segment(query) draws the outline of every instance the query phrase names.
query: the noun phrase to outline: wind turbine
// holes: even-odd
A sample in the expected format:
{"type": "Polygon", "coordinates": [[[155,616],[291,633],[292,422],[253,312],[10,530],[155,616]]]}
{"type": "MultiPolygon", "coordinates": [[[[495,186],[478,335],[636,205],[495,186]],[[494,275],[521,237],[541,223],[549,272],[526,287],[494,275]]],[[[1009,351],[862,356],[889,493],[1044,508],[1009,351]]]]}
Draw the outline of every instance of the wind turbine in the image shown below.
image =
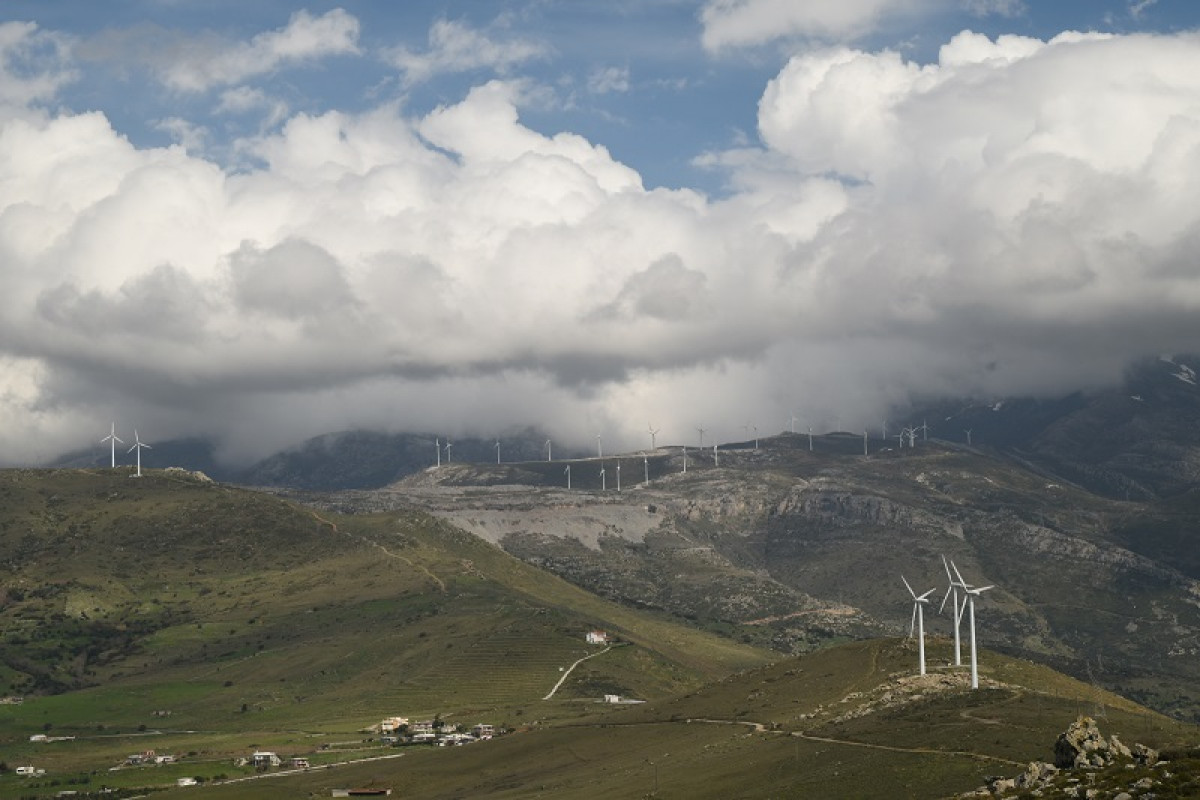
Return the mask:
{"type": "Polygon", "coordinates": [[[967,439],[968,446],[972,445],[972,429],[964,429],[967,439]]]}
{"type": "Polygon", "coordinates": [[[902,580],[913,600],[913,610],[909,636],[912,637],[914,628],[916,629],[918,638],[919,663],[920,675],[926,675],[925,650],[923,620],[923,605],[929,603],[928,596],[936,590],[931,589],[918,596],[902,574],[902,580]]]}
{"type": "Polygon", "coordinates": [[[115,468],[115,447],[117,442],[124,444],[123,440],[119,439],[116,435],[115,430],[115,422],[113,422],[109,436],[105,437],[101,440],[101,443],[107,442],[111,442],[111,460],[110,464],[111,468],[115,468]]]}
{"type": "Polygon", "coordinates": [[[652,425],[648,424],[648,432],[651,438],[651,445],[652,443],[651,451],[656,450],[656,436],[660,429],[655,429],[652,425]]]}
{"type": "Polygon", "coordinates": [[[644,452],[640,454],[643,456],[644,464],[644,481],[647,485],[649,481],[648,468],[648,456],[644,452]]]}
{"type": "Polygon", "coordinates": [[[813,450],[813,440],[812,427],[810,424],[808,427],[808,439],[809,451],[812,452],[813,450]]]}
{"type": "Polygon", "coordinates": [[[552,443],[551,439],[547,439],[545,443],[546,450],[547,454],[547,460],[548,462],[552,461],[552,443]]]}
{"type": "Polygon", "coordinates": [[[570,464],[567,464],[564,471],[566,476],[567,488],[570,489],[571,487],[571,468],[570,464]]]}
{"type": "Polygon", "coordinates": [[[142,475],[140,465],[140,455],[141,449],[152,449],[150,445],[140,442],[136,428],[135,431],[135,443],[128,452],[137,451],[136,464],[137,462],[137,469],[135,477],[141,477],[142,475]]]}
{"type": "Polygon", "coordinates": [[[714,466],[719,468],[719,455],[718,446],[715,442],[713,446],[714,460],[714,466]]]}
{"type": "Polygon", "coordinates": [[[449,464],[451,460],[450,456],[450,452],[452,444],[449,440],[445,443],[446,459],[446,463],[449,464]]]}
{"type": "Polygon", "coordinates": [[[791,433],[795,434],[795,426],[798,418],[793,411],[789,418],[789,428],[791,433]]]}
{"type": "Polygon", "coordinates": [[[606,491],[606,473],[605,468],[602,467],[600,471],[600,475],[602,482],[602,491],[606,491]]]}
{"type": "Polygon", "coordinates": [[[699,447],[703,450],[704,443],[703,439],[706,429],[701,426],[697,426],[696,430],[699,432],[699,447]]]}
{"type": "Polygon", "coordinates": [[[682,450],[683,460],[683,467],[682,472],[686,475],[687,467],[687,453],[686,446],[683,446],[682,450]]]}
{"type": "Polygon", "coordinates": [[[601,458],[603,457],[602,444],[602,435],[598,433],[595,437],[597,442],[598,448],[598,457],[601,458]]]}
{"type": "Polygon", "coordinates": [[[441,465],[441,447],[440,438],[435,438],[435,448],[437,455],[437,466],[440,467],[441,465]]]}
{"type": "Polygon", "coordinates": [[[956,578],[958,586],[963,589],[966,596],[965,600],[967,604],[970,633],[971,679],[971,688],[978,689],[978,677],[977,654],[975,626],[975,598],[995,586],[973,587],[966,584],[953,561],[949,561],[950,565],[956,578]]]}
{"type": "Polygon", "coordinates": [[[621,464],[619,460],[616,463],[616,491],[619,493],[621,490],[621,484],[620,480],[621,472],[621,464]]]}
{"type": "Polygon", "coordinates": [[[869,455],[868,431],[864,429],[863,445],[864,447],[864,456],[869,455]]]}
{"type": "Polygon", "coordinates": [[[495,446],[496,454],[497,464],[501,464],[500,453],[500,440],[497,439],[495,442],[495,446]]]}
{"type": "Polygon", "coordinates": [[[962,666],[961,651],[961,635],[960,631],[962,616],[966,609],[966,598],[960,605],[958,595],[958,587],[950,570],[949,563],[943,554],[942,559],[949,582],[947,590],[939,609],[939,615],[943,610],[948,599],[952,600],[952,606],[954,622],[955,666],[962,666]]]}

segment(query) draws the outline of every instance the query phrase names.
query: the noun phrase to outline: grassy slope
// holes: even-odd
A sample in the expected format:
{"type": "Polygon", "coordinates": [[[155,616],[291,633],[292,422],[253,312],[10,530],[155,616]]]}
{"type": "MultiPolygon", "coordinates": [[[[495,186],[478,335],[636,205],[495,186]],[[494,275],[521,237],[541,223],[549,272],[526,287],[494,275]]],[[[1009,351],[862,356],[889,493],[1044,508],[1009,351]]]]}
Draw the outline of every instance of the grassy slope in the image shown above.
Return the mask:
{"type": "MultiPolygon", "coordinates": [[[[225,764],[252,745],[306,753],[322,742],[362,739],[356,731],[388,714],[443,715],[452,723],[519,723],[534,717],[577,713],[562,701],[531,709],[559,678],[561,668],[590,652],[582,633],[593,627],[607,628],[631,644],[590,663],[585,679],[564,684],[559,699],[605,688],[640,697],[658,697],[768,660],[769,654],[608,602],[518,561],[482,541],[424,515],[322,516],[273,498],[160,473],[136,482],[119,471],[0,472],[0,545],[4,553],[3,655],[12,694],[34,694],[31,685],[73,690],[0,707],[0,744],[12,765],[31,759],[55,772],[104,769],[146,746],[225,764]],[[49,747],[28,744],[28,735],[43,731],[80,738],[49,747]],[[147,738],[138,726],[166,733],[147,738]]],[[[117,773],[104,779],[117,786],[127,777],[117,773]]]]}
{"type": "MultiPolygon", "coordinates": [[[[684,695],[639,706],[598,710],[585,719],[553,721],[502,739],[465,748],[406,751],[401,758],[243,784],[209,787],[205,795],[214,798],[283,798],[323,793],[333,786],[390,785],[399,795],[581,798],[650,796],[675,797],[722,797],[923,798],[944,796],[980,785],[988,775],[1018,775],[1026,761],[1051,759],[1054,738],[1080,713],[1100,714],[1103,732],[1161,747],[1196,740],[1197,730],[1034,664],[984,652],[984,689],[973,693],[961,685],[962,670],[955,671],[960,684],[838,723],[834,720],[866,702],[903,695],[897,688],[914,672],[912,645],[896,640],[877,640],[836,647],[731,676],[684,695]]],[[[930,646],[930,664],[940,668],[949,658],[949,644],[938,640],[930,646]]]]}

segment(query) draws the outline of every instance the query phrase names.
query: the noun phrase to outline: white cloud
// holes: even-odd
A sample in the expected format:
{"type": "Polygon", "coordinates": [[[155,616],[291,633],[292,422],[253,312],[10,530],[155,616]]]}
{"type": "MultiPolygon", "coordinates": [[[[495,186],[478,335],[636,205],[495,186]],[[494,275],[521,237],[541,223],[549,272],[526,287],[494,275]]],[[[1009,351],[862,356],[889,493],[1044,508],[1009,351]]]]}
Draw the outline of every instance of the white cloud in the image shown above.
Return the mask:
{"type": "Polygon", "coordinates": [[[25,22],[0,22],[0,108],[6,106],[20,108],[52,99],[64,85],[74,80],[76,73],[70,65],[70,44],[66,38],[58,34],[39,30],[36,24],[25,22]]]}
{"type": "MultiPolygon", "coordinates": [[[[647,418],[667,429],[659,441],[685,441],[698,422],[731,439],[749,417],[766,433],[799,408],[818,428],[837,414],[845,427],[875,418],[884,404],[916,392],[1046,392],[1115,377],[1131,357],[1194,347],[1200,287],[1193,264],[1200,220],[1200,37],[1063,35],[1050,41],[962,33],[945,44],[937,63],[918,66],[893,53],[830,48],[794,57],[763,92],[759,115],[761,147],[707,155],[706,162],[731,172],[732,195],[717,201],[689,191],[649,190],[602,146],[570,132],[546,136],[521,123],[522,83],[492,80],[456,102],[415,117],[388,106],[365,113],[300,114],[245,144],[260,167],[229,172],[180,148],[135,148],[99,114],[0,115],[0,363],[0,457],[11,458],[18,434],[52,452],[100,438],[112,417],[154,419],[156,438],[208,431],[223,438],[228,452],[248,457],[316,432],[365,424],[460,433],[539,421],[564,440],[604,431],[614,447],[641,444],[647,418]]],[[[231,93],[230,108],[259,101],[252,93],[231,93]]]]}
{"type": "Polygon", "coordinates": [[[472,28],[463,22],[454,20],[439,20],[432,25],[428,37],[429,49],[424,52],[415,52],[405,47],[391,48],[384,53],[387,61],[400,70],[407,85],[420,83],[440,74],[468,72],[482,69],[505,75],[514,67],[529,61],[544,58],[548,53],[547,47],[538,41],[507,35],[502,31],[483,32],[472,28]]]}
{"type": "Polygon", "coordinates": [[[873,30],[887,17],[913,13],[940,0],[808,0],[802,3],[791,0],[709,0],[701,11],[701,21],[704,27],[702,39],[705,48],[714,51],[729,47],[753,46],[784,38],[800,38],[829,41],[851,41],[873,30]]]}
{"type": "Polygon", "coordinates": [[[179,40],[174,48],[156,49],[152,59],[157,65],[164,83],[174,89],[189,92],[202,92],[218,86],[226,86],[288,66],[331,56],[358,54],[359,21],[342,9],[335,9],[316,17],[302,10],[293,14],[284,28],[255,35],[249,42],[234,42],[212,36],[179,40]]]}
{"type": "Polygon", "coordinates": [[[962,6],[967,12],[979,17],[996,16],[1011,18],[1022,16],[1029,12],[1025,0],[962,0],[962,6]]]}
{"type": "Polygon", "coordinates": [[[628,91],[630,86],[630,71],[628,67],[607,67],[595,69],[588,77],[588,90],[594,94],[603,94],[615,92],[622,93],[628,91]]]}

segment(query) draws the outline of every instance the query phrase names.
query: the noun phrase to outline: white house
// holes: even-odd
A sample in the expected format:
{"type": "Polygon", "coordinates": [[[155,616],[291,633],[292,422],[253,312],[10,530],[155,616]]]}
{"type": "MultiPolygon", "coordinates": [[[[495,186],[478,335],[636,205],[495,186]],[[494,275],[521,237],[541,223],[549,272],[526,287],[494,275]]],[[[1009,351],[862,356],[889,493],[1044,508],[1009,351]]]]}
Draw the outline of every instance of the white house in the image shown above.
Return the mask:
{"type": "Polygon", "coordinates": [[[399,728],[409,725],[409,719],[406,717],[395,716],[382,719],[380,725],[380,732],[384,734],[390,734],[395,733],[399,728]]]}
{"type": "Polygon", "coordinates": [[[585,639],[588,644],[608,644],[608,636],[606,632],[601,630],[595,630],[587,632],[585,639]]]}
{"type": "Polygon", "coordinates": [[[280,766],[282,762],[278,755],[273,752],[267,751],[256,751],[251,756],[250,763],[256,767],[273,767],[280,766]]]}

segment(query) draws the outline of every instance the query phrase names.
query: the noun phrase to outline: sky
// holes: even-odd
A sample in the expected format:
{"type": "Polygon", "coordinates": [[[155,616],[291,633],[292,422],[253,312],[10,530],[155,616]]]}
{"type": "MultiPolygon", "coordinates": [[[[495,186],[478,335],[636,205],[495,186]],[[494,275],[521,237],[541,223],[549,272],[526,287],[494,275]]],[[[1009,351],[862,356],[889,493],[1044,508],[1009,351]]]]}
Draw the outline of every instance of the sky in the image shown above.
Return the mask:
{"type": "Polygon", "coordinates": [[[357,428],[484,437],[531,425],[580,446],[603,434],[606,451],[646,448],[653,425],[659,444],[738,440],[785,430],[876,429],[890,408],[931,397],[1047,396],[1113,384],[1134,359],[1200,351],[1200,6],[1188,0],[504,0],[298,2],[205,0],[6,0],[0,7],[0,464],[44,463],[60,453],[96,446],[114,422],[122,438],[210,437],[230,465],[249,462],[320,433],[357,428]]]}

